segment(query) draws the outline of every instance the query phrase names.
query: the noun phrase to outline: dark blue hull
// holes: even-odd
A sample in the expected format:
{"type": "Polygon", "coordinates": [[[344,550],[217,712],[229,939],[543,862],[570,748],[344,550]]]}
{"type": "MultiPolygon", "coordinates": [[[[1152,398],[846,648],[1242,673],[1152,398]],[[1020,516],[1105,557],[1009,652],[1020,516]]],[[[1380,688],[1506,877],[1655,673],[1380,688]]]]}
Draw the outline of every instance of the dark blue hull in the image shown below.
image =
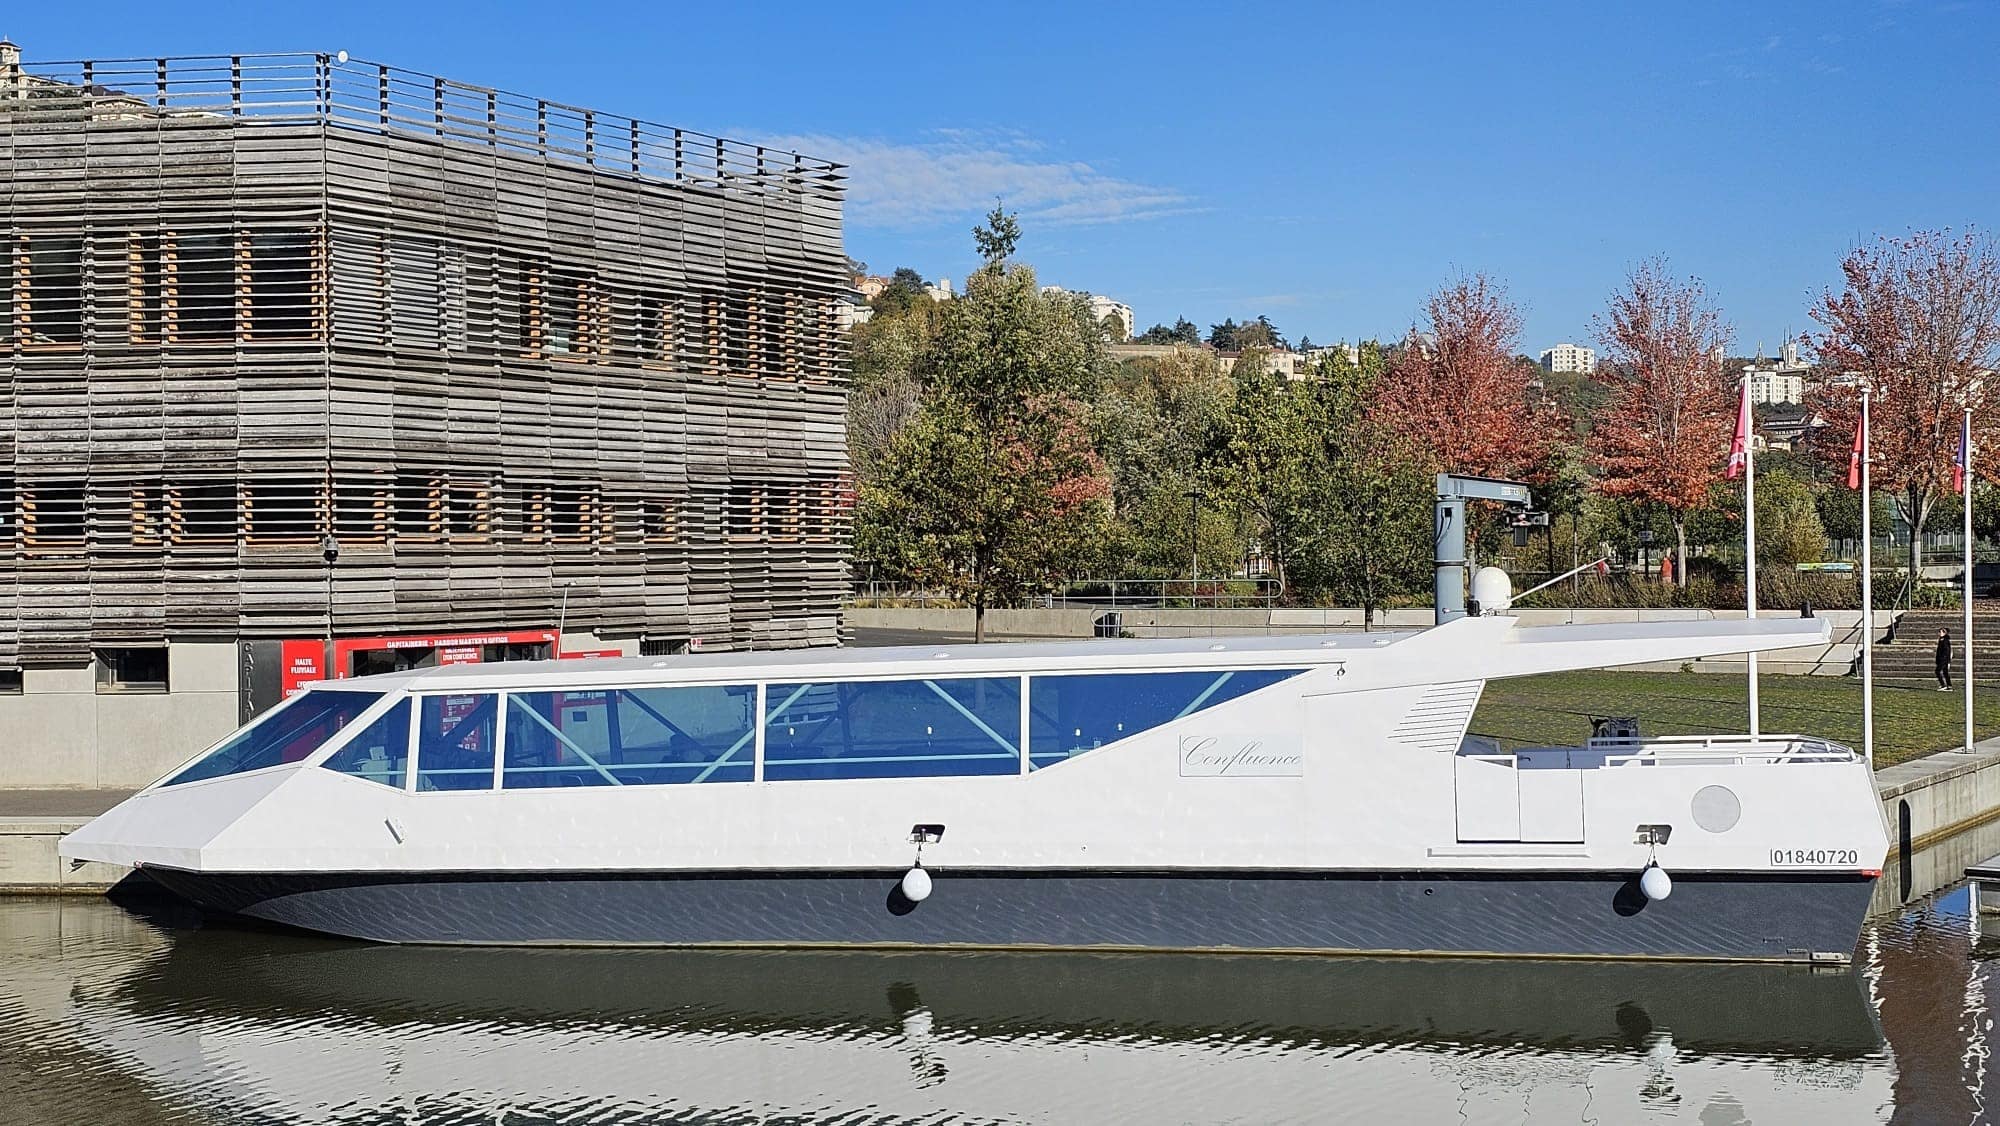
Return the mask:
{"type": "Polygon", "coordinates": [[[1630,873],[1059,872],[935,871],[935,890],[922,904],[910,904],[897,889],[901,872],[207,874],[155,868],[146,871],[166,888],[206,909],[336,935],[382,942],[552,945],[1009,947],[1480,954],[1636,958],[1827,960],[1851,957],[1873,891],[1874,877],[1800,874],[1676,874],[1670,898],[1648,903],[1630,873]]]}

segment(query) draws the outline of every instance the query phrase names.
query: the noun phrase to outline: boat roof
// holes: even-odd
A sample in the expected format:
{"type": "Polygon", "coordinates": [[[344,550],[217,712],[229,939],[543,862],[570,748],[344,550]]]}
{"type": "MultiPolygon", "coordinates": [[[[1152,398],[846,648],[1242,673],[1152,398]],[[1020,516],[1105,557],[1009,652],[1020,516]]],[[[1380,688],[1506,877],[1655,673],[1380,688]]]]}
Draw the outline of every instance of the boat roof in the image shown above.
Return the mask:
{"type": "Polygon", "coordinates": [[[911,646],[819,648],[687,654],[657,657],[572,659],[453,665],[324,682],[319,686],[338,689],[451,691],[545,686],[559,688],[660,682],[663,675],[696,683],[725,683],[737,680],[818,680],[834,675],[905,676],[946,667],[952,674],[1167,669],[1195,664],[1204,669],[1316,665],[1340,659],[1338,653],[1380,648],[1421,631],[1395,631],[1262,636],[1207,636],[1161,639],[1119,639],[1036,642],[943,643],[911,646]]]}

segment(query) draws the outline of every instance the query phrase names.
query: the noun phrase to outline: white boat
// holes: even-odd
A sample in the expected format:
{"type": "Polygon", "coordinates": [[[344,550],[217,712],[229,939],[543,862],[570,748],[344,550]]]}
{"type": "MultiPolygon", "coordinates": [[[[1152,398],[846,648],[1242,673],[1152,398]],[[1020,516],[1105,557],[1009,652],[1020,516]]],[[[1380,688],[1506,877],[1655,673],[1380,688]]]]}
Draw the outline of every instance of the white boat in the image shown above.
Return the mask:
{"type": "Polygon", "coordinates": [[[201,907],[354,938],[410,943],[1145,948],[1847,961],[1888,848],[1870,770],[1851,749],[1807,736],[1641,739],[1627,729],[1571,747],[1504,750],[1465,733],[1486,679],[1825,644],[1822,619],[1532,627],[1495,614],[1408,633],[797,651],[444,667],[316,685],[63,840],[64,857],[134,866],[201,907]]]}

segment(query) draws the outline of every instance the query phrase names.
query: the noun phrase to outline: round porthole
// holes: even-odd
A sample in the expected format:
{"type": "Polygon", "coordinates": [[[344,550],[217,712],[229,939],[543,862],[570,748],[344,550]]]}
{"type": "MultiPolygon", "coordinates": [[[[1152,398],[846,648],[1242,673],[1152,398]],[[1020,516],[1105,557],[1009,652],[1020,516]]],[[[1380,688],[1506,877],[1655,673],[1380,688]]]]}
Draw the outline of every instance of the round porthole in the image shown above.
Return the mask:
{"type": "Polygon", "coordinates": [[[1705,786],[1695,794],[1691,803],[1691,816],[1699,827],[1709,832],[1718,834],[1727,832],[1736,826],[1741,816],[1740,800],[1732,790],[1720,785],[1705,786]]]}

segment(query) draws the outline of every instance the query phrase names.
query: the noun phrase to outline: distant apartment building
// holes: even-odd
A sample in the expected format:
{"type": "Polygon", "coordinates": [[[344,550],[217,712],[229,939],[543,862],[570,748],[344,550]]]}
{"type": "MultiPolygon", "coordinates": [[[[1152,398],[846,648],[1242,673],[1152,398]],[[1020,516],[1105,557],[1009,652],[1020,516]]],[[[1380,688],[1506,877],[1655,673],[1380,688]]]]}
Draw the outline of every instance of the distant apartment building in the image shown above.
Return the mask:
{"type": "Polygon", "coordinates": [[[1302,354],[1304,363],[1309,365],[1316,364],[1336,354],[1340,355],[1351,365],[1358,365],[1360,360],[1360,350],[1357,344],[1337,344],[1336,345],[1311,348],[1302,354]]]}
{"type": "Polygon", "coordinates": [[[17,47],[0,42],[0,719],[18,746],[0,754],[0,785],[131,787],[145,782],[306,680],[522,657],[785,647],[836,642],[846,578],[845,354],[838,307],[851,293],[840,234],[844,170],[826,161],[323,53],[24,64],[17,47]]]}
{"type": "MultiPolygon", "coordinates": [[[[1134,315],[1130,306],[1107,297],[1085,291],[1078,294],[1086,299],[1093,319],[1111,325],[1112,342],[1117,345],[1130,341],[1136,333],[1134,315]]],[[[1060,286],[1042,286],[1042,293],[1063,294],[1072,292],[1060,286]]]]}
{"type": "Polygon", "coordinates": [[[1780,358],[1774,362],[1766,360],[1761,354],[1745,368],[1745,377],[1749,382],[1751,401],[1757,404],[1797,404],[1804,400],[1805,378],[1811,367],[1801,360],[1797,343],[1787,343],[1782,347],[1780,358]]]}
{"type": "Polygon", "coordinates": [[[1587,374],[1595,370],[1596,355],[1593,349],[1568,342],[1564,342],[1542,352],[1540,358],[1541,366],[1550,373],[1576,373],[1587,374]]]}

